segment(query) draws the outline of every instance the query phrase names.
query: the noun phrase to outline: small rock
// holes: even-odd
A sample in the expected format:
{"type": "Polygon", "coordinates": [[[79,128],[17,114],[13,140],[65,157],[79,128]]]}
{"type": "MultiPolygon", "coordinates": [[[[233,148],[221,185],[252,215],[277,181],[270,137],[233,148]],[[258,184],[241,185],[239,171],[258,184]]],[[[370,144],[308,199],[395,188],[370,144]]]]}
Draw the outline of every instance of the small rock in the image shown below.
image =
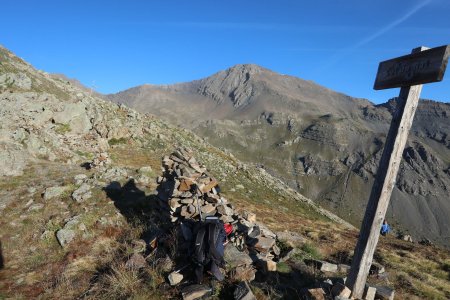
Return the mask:
{"type": "Polygon", "coordinates": [[[411,235],[405,235],[401,238],[405,241],[407,241],[413,243],[413,240],[411,235]]]}
{"type": "Polygon", "coordinates": [[[224,258],[227,263],[232,267],[235,267],[243,265],[251,265],[253,261],[251,257],[246,253],[244,252],[240,252],[235,246],[231,244],[227,244],[224,251],[224,258]]]}
{"type": "Polygon", "coordinates": [[[247,282],[240,282],[236,288],[234,292],[234,299],[237,300],[256,300],[256,298],[252,292],[247,282]]]}
{"type": "Polygon", "coordinates": [[[343,273],[347,274],[350,271],[351,267],[351,266],[344,264],[338,264],[338,271],[339,273],[343,273]]]}
{"type": "Polygon", "coordinates": [[[74,239],[76,234],[74,230],[68,229],[61,229],[56,232],[56,237],[61,247],[64,247],[74,239]]]}
{"type": "Polygon", "coordinates": [[[266,237],[259,236],[255,245],[253,246],[258,250],[268,252],[275,244],[275,239],[266,237]]]}
{"type": "Polygon", "coordinates": [[[271,260],[262,260],[262,264],[264,271],[269,272],[276,272],[277,268],[277,263],[271,260]]]}
{"type": "Polygon", "coordinates": [[[133,255],[128,260],[125,265],[127,268],[132,269],[139,269],[143,268],[147,266],[147,263],[145,259],[142,255],[137,253],[133,253],[133,255]]]}
{"type": "Polygon", "coordinates": [[[25,204],[25,207],[29,207],[30,205],[34,203],[34,201],[35,200],[31,199],[25,204]]]}
{"type": "Polygon", "coordinates": [[[171,286],[174,286],[180,283],[183,279],[183,275],[177,272],[173,272],[168,275],[168,279],[171,286]]]}
{"type": "Polygon", "coordinates": [[[330,263],[326,262],[322,262],[321,266],[320,267],[320,271],[325,272],[333,272],[331,273],[337,272],[338,268],[339,267],[335,264],[330,263]]]}
{"type": "Polygon", "coordinates": [[[57,186],[53,187],[50,187],[46,189],[43,195],[44,200],[48,200],[59,196],[66,192],[69,188],[68,186],[57,186]]]}
{"type": "Polygon", "coordinates": [[[375,298],[376,293],[377,289],[375,287],[367,286],[362,299],[365,300],[374,300],[375,298]]]}
{"type": "Polygon", "coordinates": [[[34,204],[29,207],[28,211],[34,211],[42,209],[44,206],[44,204],[40,203],[36,203],[38,204],[34,204]]]}
{"type": "Polygon", "coordinates": [[[182,294],[183,300],[194,300],[205,296],[206,295],[210,294],[211,290],[212,291],[210,287],[203,285],[195,284],[186,287],[182,289],[182,294]]]}
{"type": "Polygon", "coordinates": [[[75,183],[75,184],[79,185],[82,184],[87,177],[87,175],[83,174],[79,174],[74,177],[75,183]]]}
{"type": "Polygon", "coordinates": [[[325,300],[324,294],[325,294],[324,290],[321,288],[315,288],[313,289],[309,289],[307,293],[308,297],[308,299],[315,300],[325,300]]]}
{"type": "Polygon", "coordinates": [[[349,298],[351,294],[351,290],[343,284],[341,283],[336,283],[333,287],[331,291],[331,293],[333,296],[337,296],[349,298]]]}
{"type": "Polygon", "coordinates": [[[72,193],[72,198],[79,203],[80,203],[92,197],[92,194],[90,190],[91,188],[92,187],[85,183],[83,183],[79,188],[72,193]]]}
{"type": "Polygon", "coordinates": [[[376,295],[375,297],[382,300],[393,300],[395,295],[395,290],[391,288],[384,286],[376,286],[376,295]]]}
{"type": "Polygon", "coordinates": [[[218,206],[217,207],[217,211],[222,215],[230,216],[233,215],[234,212],[233,209],[226,205],[220,205],[218,206]]]}
{"type": "Polygon", "coordinates": [[[243,185],[239,184],[235,186],[235,189],[245,189],[245,187],[243,185]]]}
{"type": "Polygon", "coordinates": [[[208,205],[203,205],[201,208],[202,213],[205,214],[210,214],[216,210],[215,206],[211,204],[206,204],[208,205]]]}
{"type": "Polygon", "coordinates": [[[252,223],[256,223],[256,214],[252,213],[252,212],[245,211],[243,212],[243,216],[248,222],[252,223]]]}

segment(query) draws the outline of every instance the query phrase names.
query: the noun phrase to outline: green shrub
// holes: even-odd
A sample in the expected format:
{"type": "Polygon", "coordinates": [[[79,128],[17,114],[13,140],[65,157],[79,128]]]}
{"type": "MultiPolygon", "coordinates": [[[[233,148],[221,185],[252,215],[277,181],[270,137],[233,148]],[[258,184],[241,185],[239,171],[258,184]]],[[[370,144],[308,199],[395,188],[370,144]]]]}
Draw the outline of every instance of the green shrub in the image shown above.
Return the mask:
{"type": "Polygon", "coordinates": [[[291,272],[292,270],[290,266],[285,262],[279,262],[277,265],[277,271],[281,273],[285,273],[286,274],[291,272]]]}
{"type": "Polygon", "coordinates": [[[309,243],[306,243],[302,245],[301,249],[304,253],[306,258],[321,259],[322,257],[322,256],[318,248],[315,246],[309,243]]]}
{"type": "Polygon", "coordinates": [[[71,131],[70,125],[68,124],[57,124],[57,126],[55,128],[55,132],[57,132],[59,134],[63,134],[67,133],[71,131]]]}
{"type": "Polygon", "coordinates": [[[109,145],[111,146],[121,144],[126,144],[128,140],[125,138],[123,137],[118,139],[114,138],[110,139],[108,142],[109,145]]]}

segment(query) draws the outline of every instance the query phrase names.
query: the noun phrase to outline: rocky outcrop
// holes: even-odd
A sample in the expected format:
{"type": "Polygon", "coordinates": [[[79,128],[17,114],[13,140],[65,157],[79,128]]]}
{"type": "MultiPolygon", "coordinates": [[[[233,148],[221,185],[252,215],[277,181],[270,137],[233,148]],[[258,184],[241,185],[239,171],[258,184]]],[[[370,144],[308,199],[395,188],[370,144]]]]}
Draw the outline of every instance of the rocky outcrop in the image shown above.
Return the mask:
{"type": "Polygon", "coordinates": [[[3,48],[0,48],[0,59],[2,63],[0,70],[9,70],[0,76],[0,117],[2,121],[0,127],[0,162],[3,166],[0,171],[0,176],[15,176],[22,175],[24,170],[31,161],[45,160],[78,163],[86,159],[88,154],[106,152],[109,147],[108,140],[139,139],[144,133],[145,123],[150,120],[139,115],[134,111],[124,106],[119,106],[102,100],[73,86],[69,82],[36,70],[3,48]]]}
{"type": "Polygon", "coordinates": [[[219,103],[221,103],[229,99],[235,108],[247,105],[259,90],[255,88],[250,79],[254,76],[262,72],[262,68],[256,65],[246,64],[242,65],[238,65],[232,68],[219,72],[212,76],[200,81],[200,84],[197,91],[202,95],[212,98],[219,103]]]}

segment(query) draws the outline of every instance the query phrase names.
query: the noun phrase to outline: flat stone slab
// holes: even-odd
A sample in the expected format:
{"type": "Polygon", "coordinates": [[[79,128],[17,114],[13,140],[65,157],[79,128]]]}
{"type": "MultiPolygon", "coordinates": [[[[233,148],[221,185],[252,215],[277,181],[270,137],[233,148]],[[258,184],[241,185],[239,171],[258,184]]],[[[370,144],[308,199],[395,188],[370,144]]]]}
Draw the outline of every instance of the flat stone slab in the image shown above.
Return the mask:
{"type": "Polygon", "coordinates": [[[307,293],[308,297],[308,299],[319,300],[325,300],[325,293],[323,289],[321,288],[317,288],[313,289],[309,289],[307,293]]]}
{"type": "Polygon", "coordinates": [[[227,264],[228,264],[233,268],[238,266],[247,265],[251,265],[253,261],[251,257],[245,252],[241,252],[232,244],[228,244],[225,248],[224,254],[224,258],[227,264]]]}
{"type": "Polygon", "coordinates": [[[212,289],[206,285],[194,284],[183,288],[182,293],[183,300],[194,300],[203,297],[208,294],[212,291],[212,289]]]}
{"type": "Polygon", "coordinates": [[[384,300],[394,300],[395,292],[395,290],[389,287],[383,286],[374,286],[376,289],[376,298],[378,298],[384,300]]]}
{"type": "Polygon", "coordinates": [[[55,187],[50,187],[46,189],[43,195],[44,200],[55,198],[62,195],[64,193],[69,190],[70,187],[68,186],[53,186],[55,187]]]}
{"type": "Polygon", "coordinates": [[[263,251],[268,251],[275,245],[275,241],[277,241],[273,238],[271,238],[260,236],[256,238],[257,240],[256,244],[253,246],[257,249],[263,251]]]}

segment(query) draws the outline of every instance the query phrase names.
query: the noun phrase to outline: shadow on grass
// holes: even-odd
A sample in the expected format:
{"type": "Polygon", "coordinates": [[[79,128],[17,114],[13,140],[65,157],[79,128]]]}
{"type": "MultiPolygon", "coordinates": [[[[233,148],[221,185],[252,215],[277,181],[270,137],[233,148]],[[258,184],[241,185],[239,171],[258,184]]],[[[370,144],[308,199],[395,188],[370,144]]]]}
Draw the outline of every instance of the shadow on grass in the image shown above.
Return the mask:
{"type": "Polygon", "coordinates": [[[119,182],[114,181],[104,188],[107,195],[114,203],[115,206],[126,219],[128,223],[134,227],[142,227],[143,231],[140,237],[142,239],[148,243],[157,236],[170,231],[172,227],[170,220],[169,210],[163,206],[167,205],[160,199],[162,195],[150,195],[146,196],[144,191],[143,191],[137,187],[133,179],[131,179],[122,186],[119,182]]]}
{"type": "MultiPolygon", "coordinates": [[[[123,246],[116,249],[112,260],[98,267],[95,274],[91,278],[88,289],[77,298],[82,299],[88,297],[105,297],[108,295],[114,295],[111,297],[127,298],[133,294],[126,296],[119,296],[124,292],[118,291],[116,287],[112,293],[114,279],[118,282],[123,279],[128,279],[133,272],[133,267],[128,267],[124,264],[132,257],[133,253],[129,251],[131,246],[136,239],[142,239],[146,245],[146,252],[138,252],[143,255],[148,264],[145,268],[139,267],[138,278],[143,282],[138,288],[150,292],[155,292],[167,289],[167,284],[161,284],[155,287],[151,287],[152,277],[150,272],[155,272],[153,275],[158,276],[163,275],[156,272],[165,272],[158,269],[155,265],[163,262],[166,257],[170,257],[177,243],[171,243],[173,234],[173,226],[170,219],[169,209],[167,205],[167,201],[162,201],[163,193],[146,195],[145,191],[137,186],[132,178],[123,185],[117,181],[111,182],[103,189],[109,199],[111,199],[117,209],[124,217],[133,232],[127,232],[119,237],[119,241],[123,246]],[[157,240],[157,247],[151,242],[157,240]]],[[[133,282],[131,280],[129,285],[124,286],[125,289],[132,287],[133,282]]]]}
{"type": "Polygon", "coordinates": [[[255,281],[250,284],[261,290],[272,299],[311,299],[306,296],[307,289],[313,288],[324,287],[322,283],[324,278],[317,272],[303,263],[301,262],[289,262],[289,272],[270,272],[266,274],[258,272],[255,281]]]}
{"type": "MultiPolygon", "coordinates": [[[[108,197],[113,201],[115,206],[126,219],[131,226],[140,226],[144,228],[140,237],[148,244],[154,237],[162,237],[174,234],[169,241],[178,245],[170,245],[178,252],[170,253],[169,246],[159,245],[167,249],[157,249],[168,256],[174,261],[174,269],[181,269],[184,276],[183,283],[175,288],[168,286],[164,288],[167,292],[171,289],[177,291],[188,285],[194,283],[195,279],[193,268],[190,263],[189,249],[185,249],[181,243],[177,244],[176,240],[183,237],[176,232],[176,228],[171,222],[167,200],[172,193],[174,187],[169,184],[173,181],[168,180],[166,185],[160,185],[157,190],[158,194],[146,195],[144,191],[138,188],[132,179],[122,185],[118,182],[112,182],[104,189],[108,197]]],[[[313,270],[302,262],[294,262],[290,261],[288,269],[283,272],[271,272],[265,273],[258,270],[255,280],[250,283],[253,288],[271,299],[307,299],[305,295],[308,288],[323,287],[323,278],[318,271],[313,270]]],[[[225,282],[217,283],[207,275],[204,283],[212,288],[214,294],[213,299],[234,299],[233,293],[236,287],[235,278],[226,277],[225,282]]],[[[99,274],[112,272],[107,268],[99,270],[99,274]]]]}

